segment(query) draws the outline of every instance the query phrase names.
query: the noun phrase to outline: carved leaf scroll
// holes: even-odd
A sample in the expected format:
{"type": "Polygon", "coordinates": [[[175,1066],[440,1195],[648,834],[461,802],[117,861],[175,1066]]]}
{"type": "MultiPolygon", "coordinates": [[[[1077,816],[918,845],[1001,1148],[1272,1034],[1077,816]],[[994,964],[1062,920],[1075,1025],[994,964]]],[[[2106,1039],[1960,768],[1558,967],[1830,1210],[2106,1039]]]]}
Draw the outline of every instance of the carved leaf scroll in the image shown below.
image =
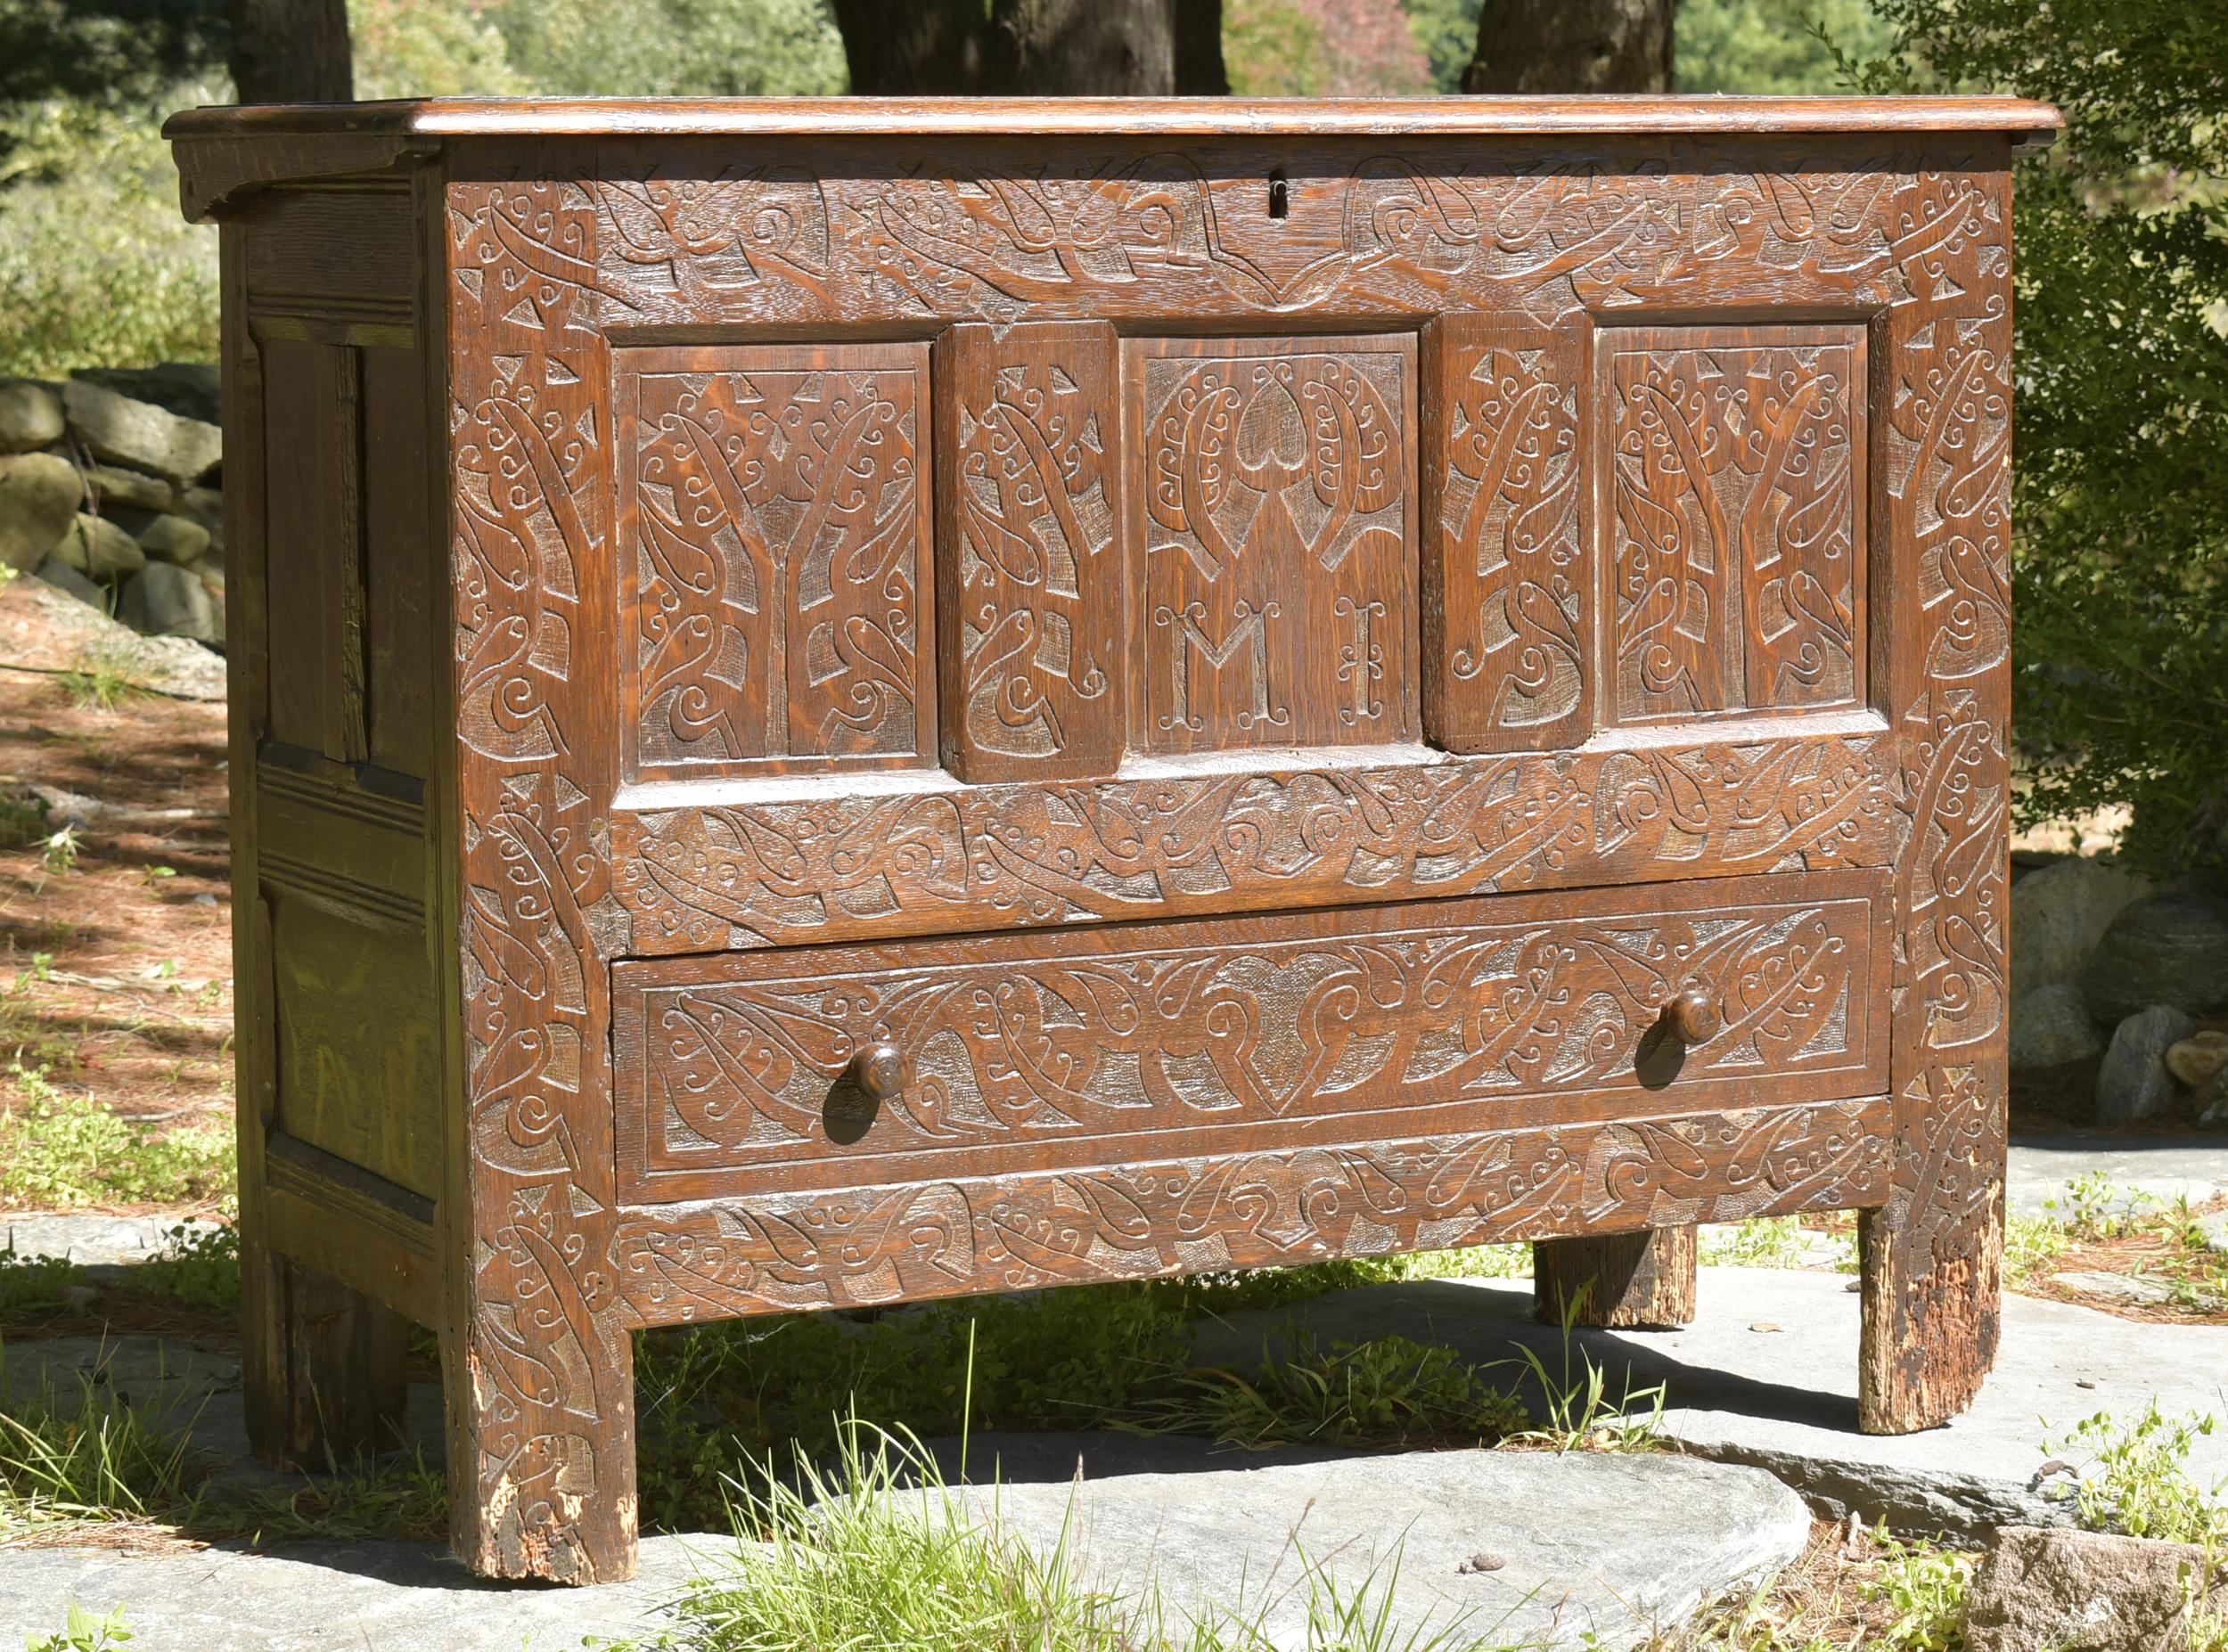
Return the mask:
{"type": "Polygon", "coordinates": [[[757,761],[788,766],[919,762],[927,671],[919,596],[927,505],[917,469],[924,404],[925,352],[914,345],[694,349],[622,355],[623,406],[632,421],[633,649],[626,655],[635,774],[659,779],[728,773],[757,761]]]}

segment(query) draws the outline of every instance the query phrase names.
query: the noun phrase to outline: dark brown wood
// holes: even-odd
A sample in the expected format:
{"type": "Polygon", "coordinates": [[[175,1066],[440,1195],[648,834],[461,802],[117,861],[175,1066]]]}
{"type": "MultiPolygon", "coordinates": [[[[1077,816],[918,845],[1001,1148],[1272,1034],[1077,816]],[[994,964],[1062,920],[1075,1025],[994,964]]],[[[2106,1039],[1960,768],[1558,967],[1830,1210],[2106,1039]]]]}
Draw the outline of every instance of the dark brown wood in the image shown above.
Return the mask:
{"type": "Polygon", "coordinates": [[[353,97],[352,54],[346,0],[227,0],[225,10],[232,37],[229,64],[232,81],[241,102],[250,103],[296,102],[331,102],[353,97]]]}
{"type": "MultiPolygon", "coordinates": [[[[1178,89],[1178,6],[1201,11],[1199,0],[836,0],[832,9],[843,39],[852,92],[866,95],[1165,95],[1178,89]]],[[[1187,60],[1186,91],[1227,90],[1198,83],[1209,70],[1187,60]]],[[[1190,60],[1199,58],[1195,39],[1186,42],[1190,60]]],[[[1219,6],[1209,4],[1214,23],[1219,33],[1219,6]]],[[[1211,67],[1220,70],[1218,42],[1211,67]]],[[[1190,20],[1194,35],[1205,23],[1190,20]]]]}
{"type": "Polygon", "coordinates": [[[1606,1329],[1675,1329],[1692,1322],[1697,1306],[1698,1230],[1691,1223],[1627,1233],[1537,1241],[1533,1245],[1535,1315],[1544,1322],[1606,1329]]]}
{"type": "Polygon", "coordinates": [[[421,104],[179,118],[188,200],[225,214],[240,943],[244,1367],[260,1443],[378,1436],[387,1314],[432,1321],[442,1340],[455,1546],[483,1574],[599,1582],[634,1566],[632,1330],[645,1325],[1503,1240],[1538,1240],[1547,1301],[1594,1280],[1602,1319],[1667,1324],[1690,1313],[1695,1223],[1855,1208],[1865,1232],[1862,1420],[1874,1430],[1929,1427],[1968,1402],[1993,1353],[2001,1247],[2010,155],[2056,121],[2025,103],[1654,101],[1623,102],[421,104]]]}
{"type": "Polygon", "coordinates": [[[1661,94],[1675,85],[1675,20],[1678,0],[1494,0],[1481,10],[1474,56],[1462,78],[1462,91],[1472,94],[1661,94]]]}

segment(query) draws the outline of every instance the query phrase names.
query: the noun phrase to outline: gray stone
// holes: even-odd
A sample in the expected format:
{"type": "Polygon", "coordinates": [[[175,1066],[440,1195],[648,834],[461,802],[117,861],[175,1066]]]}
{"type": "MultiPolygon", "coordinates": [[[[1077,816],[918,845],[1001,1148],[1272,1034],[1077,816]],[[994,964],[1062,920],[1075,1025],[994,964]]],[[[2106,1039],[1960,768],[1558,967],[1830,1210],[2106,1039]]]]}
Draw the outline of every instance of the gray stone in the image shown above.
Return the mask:
{"type": "Polygon", "coordinates": [[[105,614],[109,611],[111,599],[108,591],[55,555],[49,555],[34,571],[39,579],[105,614]]]}
{"type": "Polygon", "coordinates": [[[2010,1017],[2009,1053],[2011,1069],[2022,1072],[2052,1069],[2094,1059],[2104,1047],[2091,1020],[2078,985],[2060,980],[2027,992],[2014,1002],[2010,1017]]]}
{"type": "Polygon", "coordinates": [[[2011,1145],[2006,1190],[2011,1210],[2026,1217],[2049,1214],[2052,1204],[2064,1210],[2067,1186],[2086,1174],[2098,1174],[2120,1192],[2169,1204],[2180,1198],[2199,1205],[2228,1190],[2228,1137],[2067,1131],[2024,1134],[2011,1145]]]}
{"type": "Polygon", "coordinates": [[[2228,1071],[2216,1075],[2197,1099],[2198,1121],[2201,1127],[2228,1129],[2228,1071]]]}
{"type": "Polygon", "coordinates": [[[2165,1066],[2175,1079],[2193,1091],[2201,1090],[2228,1065],[2228,1032],[2206,1028],[2167,1049],[2164,1058],[2165,1066]]]}
{"type": "Polygon", "coordinates": [[[2114,1025],[2150,1004],[2165,1004],[2195,1015],[2228,1003],[2228,903],[2194,890],[2173,889],[2145,896],[2120,910],[2090,953],[2079,977],[2091,1013],[2101,1025],[2114,1025]]]}
{"type": "Polygon", "coordinates": [[[2014,882],[2010,897],[2010,979],[2014,997],[2023,996],[2043,987],[2075,980],[2087,955],[2121,910],[2148,891],[2149,884],[2101,861],[2074,855],[2034,871],[2014,882]]]}
{"type": "Polygon", "coordinates": [[[158,515],[135,536],[149,560],[183,567],[196,562],[207,550],[209,539],[205,529],[181,515],[167,514],[158,515]]]}
{"type": "Polygon", "coordinates": [[[153,405],[186,418],[215,424],[221,423],[221,374],[215,364],[169,362],[145,368],[86,368],[75,370],[72,378],[96,384],[133,399],[153,405]]]}
{"type": "MultiPolygon", "coordinates": [[[[1822,1272],[1703,1267],[1696,1322],[1676,1332],[1573,1330],[1568,1353],[1574,1372],[1587,1357],[1607,1372],[1611,1394],[1666,1386],[1665,1431],[1689,1453],[1765,1468],[1792,1486],[1825,1518],[1886,1519],[1896,1530],[1979,1537],[2000,1524],[2047,1525],[2069,1518],[2068,1509],[2031,1486],[2043,1439],[2100,1411],[2133,1422],[2154,1398],[2167,1414],[2217,1411],[2219,1372],[2228,1369],[2228,1326],[2129,1321],[2076,1304],[2011,1295],[2003,1298],[2000,1354],[1974,1405],[1942,1427],[1906,1436],[1866,1435],[1856,1429],[1860,1298],[1845,1276],[1822,1272]],[[1750,1330],[1760,1322],[1782,1327],[1775,1334],[1750,1330]]],[[[1553,1372],[1563,1369],[1562,1330],[1532,1321],[1528,1281],[1413,1280],[1358,1288],[1288,1307],[1237,1313],[1201,1327],[1192,1351],[1200,1363],[1245,1365],[1295,1335],[1312,1335],[1321,1346],[1397,1334],[1444,1344],[1514,1382],[1514,1345],[1530,1346],[1553,1372]]],[[[2188,1468],[2206,1485],[2228,1476],[2228,1434],[2199,1439],[2188,1468]]]]}
{"type": "Polygon", "coordinates": [[[637,1577],[583,1591],[475,1580],[445,1549],[389,1540],[286,1545],[258,1553],[231,1543],[203,1550],[179,1544],[141,1552],[104,1546],[9,1550],[0,1566],[0,1645],[20,1646],[27,1638],[60,1632],[72,1599],[98,1613],[121,1606],[135,1648],[205,1652],[471,1652],[525,1647],[535,1652],[576,1652],[594,1638],[654,1637],[669,1621],[664,1609],[724,1545],[710,1539],[663,1536],[643,1539],[637,1577]]]}
{"type": "Polygon", "coordinates": [[[47,1214],[0,1218],[0,1250],[11,1250],[22,1257],[59,1257],[84,1265],[115,1265],[144,1261],[163,1253],[172,1230],[183,1227],[192,1234],[214,1231],[224,1224],[207,1218],[184,1218],[173,1215],[134,1216],[47,1214]]]}
{"type": "Polygon", "coordinates": [[[2108,1126],[2134,1122],[2161,1113],[2174,1105],[2179,1093],[2163,1061],[2167,1049],[2196,1030],[2191,1018],[2177,1007],[2156,1003],[2127,1017],[2117,1026],[2099,1069],[2096,1090],[2098,1123],[2108,1126]]]}
{"type": "MultiPolygon", "coordinates": [[[[227,697],[226,666],[223,657],[184,637],[143,637],[110,617],[105,609],[84,604],[41,578],[0,585],[0,634],[10,638],[10,653],[18,663],[61,671],[89,657],[105,661],[130,683],[182,699],[221,702],[227,697]]],[[[63,567],[58,559],[50,559],[41,573],[63,567]]]]}
{"type": "Polygon", "coordinates": [[[0,453],[22,453],[44,447],[61,438],[65,428],[61,400],[54,387],[34,380],[0,379],[0,453]]]}
{"type": "MultiPolygon", "coordinates": [[[[2175,1652],[2187,1646],[2183,1578],[2203,1579],[2207,1570],[2204,1550],[2199,1547],[2104,1533],[2013,1526],[1999,1532],[1995,1546],[1976,1570],[1967,1596],[1964,1623],[1968,1652],[2175,1652]]],[[[2228,1606],[2228,1579],[2213,1589],[2214,1602],[2228,1606]]]]}
{"type": "MultiPolygon", "coordinates": [[[[2136,1305],[2148,1306],[2166,1304],[2176,1299],[2174,1285],[2155,1276],[2077,1271],[2053,1274],[2054,1282],[2083,1294],[2107,1297],[2136,1305]]],[[[2218,1304],[2220,1299],[2210,1293],[2197,1292],[2191,1305],[2208,1310],[2218,1304]]]]}
{"type": "Polygon", "coordinates": [[[63,387],[62,395],[70,426],[97,458],[127,467],[146,470],[183,482],[196,478],[215,466],[221,457],[222,435],[216,424],[182,417],[152,403],[127,397],[89,380],[73,379],[63,387]]]}
{"type": "Polygon", "coordinates": [[[2200,1219],[2199,1229],[2203,1242],[2208,1248],[2216,1253],[2228,1254],[2228,1209],[2208,1214],[2200,1219]]]}
{"type": "Polygon", "coordinates": [[[76,514],[55,551],[65,562],[96,579],[132,573],[145,566],[145,555],[131,535],[115,521],[81,511],[76,514]]]}
{"type": "Polygon", "coordinates": [[[213,641],[217,634],[211,601],[200,579],[189,570],[163,562],[151,562],[125,585],[118,610],[118,618],[143,634],[184,636],[199,642],[213,641]]]}
{"type": "Polygon", "coordinates": [[[178,511],[209,533],[212,550],[221,553],[224,543],[223,533],[224,516],[222,491],[208,487],[189,487],[183,492],[178,511]]]}
{"type": "Polygon", "coordinates": [[[1044,1555],[1062,1539],[1085,1580],[1135,1601],[1157,1590],[1164,1629],[1181,1645],[1184,1625],[1203,1621],[1248,1628],[1247,1646],[1308,1648],[1310,1597],[1364,1601],[1399,1625],[1392,1643],[1444,1634],[1455,1644],[1625,1648],[1679,1626],[1705,1601],[1777,1574],[1802,1553],[1810,1525],[1803,1501],[1765,1473],[1672,1456],[1474,1452],[1349,1457],[1328,1462],[1245,1467],[1241,1459],[1195,1473],[1131,1475],[1066,1484],[1003,1484],[922,1493],[928,1517],[988,1520],[1044,1555]]]}
{"type": "Polygon", "coordinates": [[[51,454],[31,453],[0,458],[0,562],[22,572],[33,568],[59,544],[75,519],[82,499],[82,484],[76,470],[68,461],[51,454]]]}
{"type": "Polygon", "coordinates": [[[125,509],[163,511],[171,508],[176,498],[176,486],[162,478],[115,466],[96,464],[85,475],[87,487],[102,514],[114,516],[125,509]]]}

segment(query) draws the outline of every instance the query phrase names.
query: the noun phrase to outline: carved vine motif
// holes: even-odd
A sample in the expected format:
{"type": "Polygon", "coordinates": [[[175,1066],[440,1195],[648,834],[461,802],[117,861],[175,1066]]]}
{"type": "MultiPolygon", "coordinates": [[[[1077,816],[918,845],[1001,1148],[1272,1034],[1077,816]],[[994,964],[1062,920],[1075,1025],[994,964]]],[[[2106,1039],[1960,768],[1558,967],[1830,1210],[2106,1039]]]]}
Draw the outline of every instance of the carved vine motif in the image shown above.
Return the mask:
{"type": "Polygon", "coordinates": [[[981,1178],[627,1211],[614,1253],[628,1311],[639,1324],[777,1310],[854,1306],[1079,1280],[1126,1279],[1692,1222],[1867,1204],[1880,1197],[1888,1169],[1886,1104],[1872,1100],[1137,1164],[1087,1172],[981,1178]]]}
{"type": "MultiPolygon", "coordinates": [[[[1102,657],[1112,626],[1082,612],[1087,579],[1092,601],[1106,605],[1118,593],[1108,579],[1116,554],[1114,497],[1120,487],[1109,450],[1118,438],[1117,405],[1109,398],[1115,363],[1110,336],[1039,358],[1020,354],[993,361],[976,397],[962,390],[956,417],[959,450],[956,505],[964,697],[961,729],[970,748],[1014,758],[1042,759],[1069,749],[1113,761],[1112,741],[1080,741],[1077,714],[1110,697],[1110,659],[1102,657]]],[[[979,338],[966,348],[995,356],[996,342],[979,338]]]]}
{"type": "Polygon", "coordinates": [[[635,646],[629,666],[639,706],[634,732],[636,771],[661,778],[714,771],[752,758],[889,756],[917,750],[917,564],[921,552],[917,421],[923,414],[921,351],[903,346],[837,350],[769,348],[685,352],[696,360],[634,376],[635,646]]]}
{"type": "Polygon", "coordinates": [[[1289,905],[1584,886],[1618,878],[1670,879],[1702,872],[1886,863],[1888,810],[1876,737],[1462,759],[1380,769],[1266,771],[1210,777],[1036,787],[1013,786],[627,815],[616,822],[617,893],[635,918],[628,944],[641,953],[1289,905]]]}
{"type": "Polygon", "coordinates": [[[1589,609],[1580,510],[1577,353],[1561,340],[1536,339],[1454,345],[1441,513],[1450,536],[1446,601],[1453,617],[1443,670],[1485,698],[1485,719],[1492,730],[1536,744],[1584,738],[1585,629],[1589,609]]]}
{"type": "Polygon", "coordinates": [[[1383,742],[1401,736],[1414,684],[1406,642],[1410,518],[1407,433],[1413,364],[1397,350],[1355,348],[1316,354],[1232,346],[1163,344],[1145,354],[1141,384],[1147,536],[1143,574],[1146,741],[1153,749],[1188,750],[1198,745],[1383,742]]]}
{"type": "Polygon", "coordinates": [[[710,973],[685,966],[682,980],[630,967],[617,1010],[622,1109],[641,1116],[647,1173],[764,1165],[832,1152],[823,1120],[832,1086],[857,1049],[888,1040],[909,1054],[909,1081],[843,1155],[847,1158],[925,1149],[1024,1147],[1082,1135],[1126,1157],[1144,1149],[1112,1140],[1210,1123],[1218,1132],[1364,1109],[1373,1118],[1466,1100],[1660,1086],[1675,1073],[1691,1104],[1711,1080],[1792,1080],[1831,1073],[1861,1089],[1874,1054],[1869,1027],[1870,902],[1782,898],[1681,912],[1518,920],[1496,907],[1418,910],[1331,938],[1270,920],[1242,941],[1162,930],[1118,946],[1090,936],[1056,958],[1015,957],[985,947],[815,954],[807,973],[745,959],[710,973]],[[1666,1003],[1690,985],[1722,1006],[1723,1029],[1654,1070],[1642,1046],[1666,1003]]]}
{"type": "Polygon", "coordinates": [[[1613,429],[1615,490],[1616,695],[1622,722],[1673,719],[1729,710],[1811,707],[1847,702],[1855,696],[1856,461],[1863,442],[1854,399],[1863,380],[1855,338],[1797,346],[1737,343],[1702,329],[1651,330],[1611,354],[1607,372],[1613,429]]]}
{"type": "Polygon", "coordinates": [[[587,792],[569,776],[594,772],[602,733],[572,701],[595,677],[610,556],[607,436],[592,388],[606,377],[605,346],[580,307],[594,224],[585,196],[569,184],[452,185],[448,195],[455,334],[482,341],[454,362],[451,429],[456,478],[453,558],[459,732],[466,754],[456,776],[463,835],[462,987],[473,1218],[471,1391],[477,1407],[476,1493],[457,1528],[473,1564],[492,1574],[588,1580],[632,1567],[635,1534],[631,1486],[631,1380],[610,1268],[612,1154],[603,1044],[608,992],[589,912],[609,890],[610,861],[587,792]]]}

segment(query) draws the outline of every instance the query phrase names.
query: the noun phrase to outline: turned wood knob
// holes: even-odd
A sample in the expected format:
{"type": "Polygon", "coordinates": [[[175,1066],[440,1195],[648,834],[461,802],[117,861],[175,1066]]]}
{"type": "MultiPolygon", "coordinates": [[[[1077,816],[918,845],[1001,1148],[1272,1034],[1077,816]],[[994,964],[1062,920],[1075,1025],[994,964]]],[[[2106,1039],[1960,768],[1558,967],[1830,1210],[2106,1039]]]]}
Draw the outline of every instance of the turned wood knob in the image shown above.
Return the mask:
{"type": "Polygon", "coordinates": [[[1683,1044],[1691,1045],[1705,1042],[1717,1034],[1723,1026],[1722,1013],[1715,998],[1702,985],[1689,984],[1666,1004],[1661,1018],[1670,1035],[1683,1044]]]}
{"type": "Polygon", "coordinates": [[[860,1092],[877,1103],[889,1100],[902,1092],[907,1080],[907,1064],[903,1051],[892,1042],[876,1041],[860,1048],[848,1065],[846,1075],[860,1092]]]}

